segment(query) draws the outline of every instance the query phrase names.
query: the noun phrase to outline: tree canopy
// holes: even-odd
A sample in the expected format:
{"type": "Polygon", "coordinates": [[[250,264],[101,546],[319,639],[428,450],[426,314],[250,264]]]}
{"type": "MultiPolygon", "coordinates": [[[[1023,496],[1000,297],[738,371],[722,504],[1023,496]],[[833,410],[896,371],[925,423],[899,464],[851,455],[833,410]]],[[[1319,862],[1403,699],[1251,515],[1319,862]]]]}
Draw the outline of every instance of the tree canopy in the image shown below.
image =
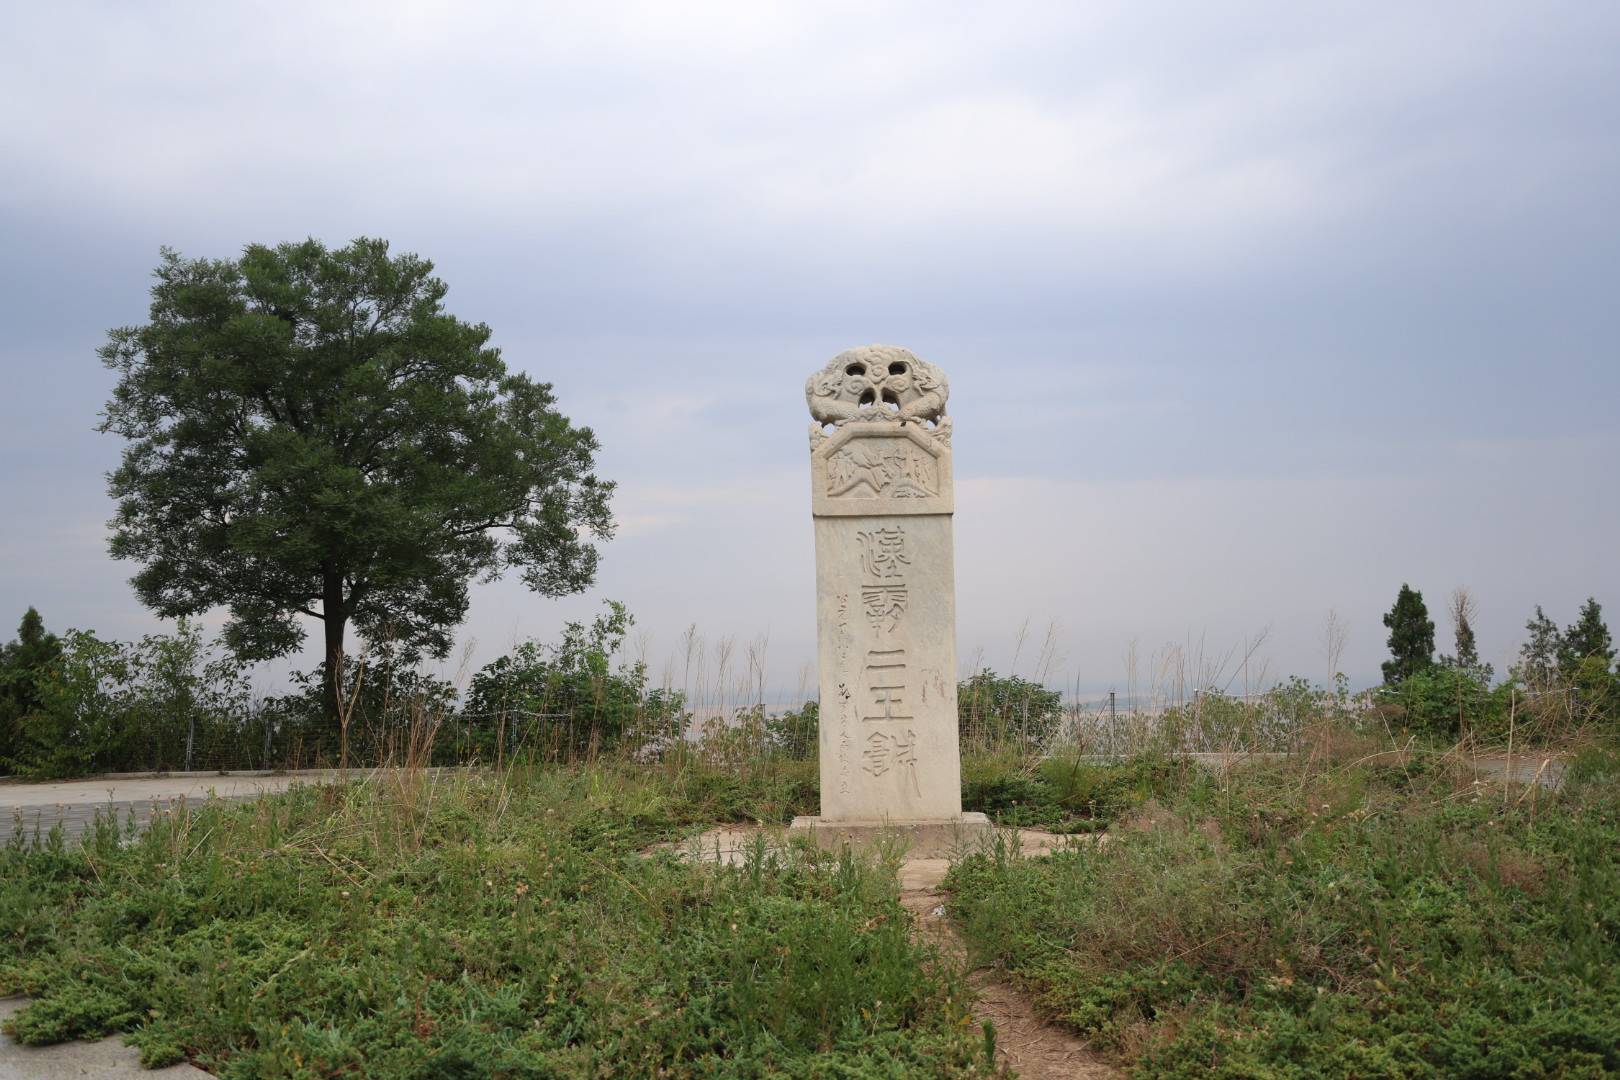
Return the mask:
{"type": "Polygon", "coordinates": [[[1589,597],[1579,610],[1577,621],[1566,630],[1560,640],[1560,665],[1566,673],[1574,673],[1588,658],[1595,658],[1605,670],[1616,655],[1610,632],[1603,620],[1601,606],[1594,598],[1589,597]]]}
{"type": "Polygon", "coordinates": [[[592,582],[599,557],[593,542],[611,537],[610,484],[594,476],[596,438],[559,412],[550,385],[508,370],[485,324],[464,322],[443,309],[447,286],[415,254],[390,255],[387,241],[363,238],[334,251],[315,241],[246,247],[238,260],[187,259],[166,248],[156,271],[148,324],[114,330],[99,353],[119,379],[100,428],[129,440],[108,487],[118,503],[110,544],[112,555],[142,564],[132,581],[140,600],[167,618],[227,607],[226,641],[243,660],[285,655],[304,641],[303,616],[323,622],[329,692],[350,623],[369,641],[387,640],[401,654],[444,656],[467,609],[469,584],[516,566],[531,589],[551,597],[579,591],[592,582]]]}
{"type": "Polygon", "coordinates": [[[1407,677],[1427,669],[1433,662],[1435,625],[1429,616],[1420,592],[1403,583],[1391,610],[1383,616],[1383,624],[1391,631],[1387,642],[1392,658],[1381,665],[1386,685],[1395,685],[1407,677]]]}
{"type": "Polygon", "coordinates": [[[1529,685],[1539,688],[1547,686],[1558,669],[1558,662],[1563,649],[1562,637],[1556,625],[1544,612],[1542,606],[1537,604],[1533,615],[1526,623],[1527,640],[1521,646],[1518,673],[1529,685]]]}
{"type": "Polygon", "coordinates": [[[43,620],[35,608],[29,607],[20,621],[17,638],[0,648],[0,773],[16,769],[25,739],[25,723],[40,707],[40,683],[47,669],[60,656],[61,644],[57,636],[46,631],[43,620]]]}

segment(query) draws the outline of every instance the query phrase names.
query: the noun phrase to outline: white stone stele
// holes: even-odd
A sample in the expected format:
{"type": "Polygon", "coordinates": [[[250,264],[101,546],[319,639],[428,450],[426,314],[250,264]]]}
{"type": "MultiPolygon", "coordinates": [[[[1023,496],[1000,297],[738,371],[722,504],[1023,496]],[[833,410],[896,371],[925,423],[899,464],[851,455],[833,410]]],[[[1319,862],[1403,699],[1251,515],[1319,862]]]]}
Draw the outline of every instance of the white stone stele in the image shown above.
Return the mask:
{"type": "Polygon", "coordinates": [[[904,837],[915,853],[967,846],[990,830],[983,814],[962,814],[956,688],[952,475],[949,420],[943,414],[948,387],[942,373],[902,348],[870,346],[841,353],[806,384],[812,417],[811,492],[816,544],[819,684],[820,817],[795,819],[792,828],[827,844],[871,842],[887,831],[904,837]]]}

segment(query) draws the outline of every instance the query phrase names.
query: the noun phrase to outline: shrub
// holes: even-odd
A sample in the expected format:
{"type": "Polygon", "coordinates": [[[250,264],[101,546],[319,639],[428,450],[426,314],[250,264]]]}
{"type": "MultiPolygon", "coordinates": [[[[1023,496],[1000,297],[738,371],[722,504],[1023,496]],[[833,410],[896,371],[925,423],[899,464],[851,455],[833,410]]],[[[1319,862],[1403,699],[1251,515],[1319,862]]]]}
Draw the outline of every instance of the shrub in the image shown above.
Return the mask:
{"type": "Polygon", "coordinates": [[[18,772],[40,778],[81,775],[123,760],[120,752],[130,740],[128,726],[122,722],[130,710],[132,666],[129,647],[113,641],[103,641],[89,631],[69,630],[62,638],[62,650],[38,682],[39,707],[23,719],[17,755],[18,772]]]}
{"type": "MultiPolygon", "coordinates": [[[[324,699],[326,688],[323,668],[291,673],[295,691],[269,699],[262,710],[263,736],[279,761],[336,763],[343,756],[345,736],[348,762],[404,761],[425,742],[430,743],[440,724],[452,713],[457,695],[453,684],[405,665],[385,647],[376,653],[362,656],[344,672],[339,726],[334,729],[324,699]]],[[[449,740],[433,748],[441,755],[448,755],[449,740]]]]}
{"type": "Polygon", "coordinates": [[[1016,744],[1034,750],[1046,748],[1058,730],[1063,715],[1061,693],[1015,675],[999,676],[986,668],[958,685],[959,728],[964,746],[986,746],[1016,744]]]}
{"type": "Polygon", "coordinates": [[[790,710],[768,716],[765,721],[766,738],[772,749],[790,758],[797,760],[815,758],[818,750],[819,706],[818,701],[807,701],[798,710],[790,710]]]}
{"type": "Polygon", "coordinates": [[[471,680],[464,722],[473,742],[490,758],[518,745],[551,757],[587,754],[616,747],[630,737],[639,746],[663,747],[683,734],[686,718],[682,694],[648,688],[645,662],[613,664],[633,619],[622,603],[608,601],[608,613],[596,618],[589,628],[575,621],[566,625],[560,642],[549,646],[531,640],[482,668],[471,680]]]}
{"type": "Polygon", "coordinates": [[[1395,717],[1400,724],[1414,733],[1444,740],[1454,740],[1467,733],[1493,739],[1507,734],[1510,685],[1493,691],[1466,668],[1444,665],[1433,665],[1404,678],[1398,685],[1381,688],[1378,699],[1395,707],[1395,717]]]}
{"type": "Polygon", "coordinates": [[[1574,710],[1613,733],[1620,724],[1620,670],[1610,670],[1607,659],[1598,655],[1588,655],[1575,663],[1570,680],[1574,710]]]}
{"type": "Polygon", "coordinates": [[[36,707],[22,719],[14,762],[19,773],[39,777],[63,777],[97,771],[177,769],[237,758],[252,718],[248,685],[236,662],[205,641],[196,625],[182,618],[171,635],[149,635],[132,644],[102,639],[90,631],[70,630],[63,637],[55,657],[36,675],[36,707]]]}
{"type": "Polygon", "coordinates": [[[987,813],[998,825],[1010,827],[1038,827],[1057,832],[1098,831],[1187,779],[1186,769],[1161,756],[1140,756],[1121,763],[1097,763],[1072,752],[1037,760],[1004,752],[972,754],[963,759],[963,810],[987,813]]]}
{"type": "Polygon", "coordinates": [[[1332,692],[1296,675],[1259,696],[1243,699],[1214,687],[1196,692],[1191,701],[1167,707],[1159,718],[1158,729],[1163,746],[1171,750],[1208,752],[1243,751],[1284,751],[1294,749],[1305,730],[1320,722],[1344,718],[1350,709],[1346,685],[1341,678],[1332,692]]]}

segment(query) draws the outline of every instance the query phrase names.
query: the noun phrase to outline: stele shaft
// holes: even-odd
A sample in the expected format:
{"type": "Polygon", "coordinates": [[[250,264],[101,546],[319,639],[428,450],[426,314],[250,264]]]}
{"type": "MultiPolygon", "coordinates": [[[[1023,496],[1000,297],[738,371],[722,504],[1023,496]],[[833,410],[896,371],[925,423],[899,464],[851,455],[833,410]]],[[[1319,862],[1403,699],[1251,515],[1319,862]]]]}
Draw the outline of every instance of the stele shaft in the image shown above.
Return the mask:
{"type": "Polygon", "coordinates": [[[811,476],[817,576],[821,819],[825,821],[959,820],[961,811],[956,679],[952,476],[949,420],[944,418],[944,375],[903,349],[873,345],[842,353],[806,388],[813,414],[811,476]]]}

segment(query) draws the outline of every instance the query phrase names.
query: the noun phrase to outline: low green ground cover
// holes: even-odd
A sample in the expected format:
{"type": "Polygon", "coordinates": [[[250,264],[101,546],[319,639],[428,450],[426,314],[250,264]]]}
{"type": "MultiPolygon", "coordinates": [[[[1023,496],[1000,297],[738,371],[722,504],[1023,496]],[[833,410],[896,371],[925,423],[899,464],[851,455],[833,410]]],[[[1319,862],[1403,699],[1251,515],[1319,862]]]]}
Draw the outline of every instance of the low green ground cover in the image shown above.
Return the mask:
{"type": "Polygon", "coordinates": [[[1006,849],[968,859],[952,869],[953,909],[973,943],[1036,993],[1044,1010],[1149,1076],[1463,1076],[1488,1077],[1597,1076],[1620,1072],[1620,755],[1594,750],[1577,759],[1560,794],[1484,782],[1436,757],[1381,767],[1349,749],[1277,766],[1251,766],[1224,777],[1193,771],[1098,842],[1039,860],[1015,860],[1006,849]]]}
{"type": "Polygon", "coordinates": [[[649,843],[678,836],[687,824],[720,820],[784,820],[814,796],[813,771],[795,767],[748,776],[600,768],[562,768],[434,782],[426,773],[345,788],[302,789],[249,806],[211,806],[158,823],[136,837],[107,822],[79,846],[18,836],[0,852],[0,992],[25,992],[38,1000],[15,1019],[15,1035],[34,1044],[124,1031],[151,1065],[188,1058],[225,1077],[964,1076],[988,1074],[983,1034],[970,1021],[960,977],[910,937],[892,867],[802,853],[756,855],[736,869],[693,868],[669,853],[639,854],[649,843]]]}
{"type": "MultiPolygon", "coordinates": [[[[719,821],[781,823],[816,808],[815,764],[767,758],[673,768],[605,764],[478,774],[399,773],[391,781],[295,792],[248,806],[203,806],[135,835],[107,821],[81,845],[22,835],[0,850],[0,990],[38,999],[14,1024],[17,1037],[35,1043],[126,1032],[150,1064],[188,1058],[224,1076],[959,1076],[988,1075],[985,1035],[971,1023],[960,977],[911,938],[890,865],[761,851],[745,867],[701,870],[648,847],[719,821]]],[[[1437,754],[1369,757],[1367,745],[1323,743],[1286,765],[1251,765],[1223,776],[1162,755],[1112,765],[984,752],[964,759],[964,803],[1005,823],[1102,834],[1048,859],[1016,860],[1006,848],[961,862],[951,871],[952,911],[976,946],[1034,992],[1042,1009],[1146,1076],[1599,1076],[1620,1068],[1620,754],[1591,750],[1574,763],[1559,794],[1475,779],[1437,754]]]]}
{"type": "Polygon", "coordinates": [[[1156,753],[1139,756],[1116,764],[1098,764],[1069,751],[1042,760],[1013,752],[989,752],[963,757],[963,810],[985,812],[996,824],[1006,827],[1039,828],[1058,833],[1080,833],[1101,830],[1151,799],[1176,788],[1197,765],[1156,753]]]}

